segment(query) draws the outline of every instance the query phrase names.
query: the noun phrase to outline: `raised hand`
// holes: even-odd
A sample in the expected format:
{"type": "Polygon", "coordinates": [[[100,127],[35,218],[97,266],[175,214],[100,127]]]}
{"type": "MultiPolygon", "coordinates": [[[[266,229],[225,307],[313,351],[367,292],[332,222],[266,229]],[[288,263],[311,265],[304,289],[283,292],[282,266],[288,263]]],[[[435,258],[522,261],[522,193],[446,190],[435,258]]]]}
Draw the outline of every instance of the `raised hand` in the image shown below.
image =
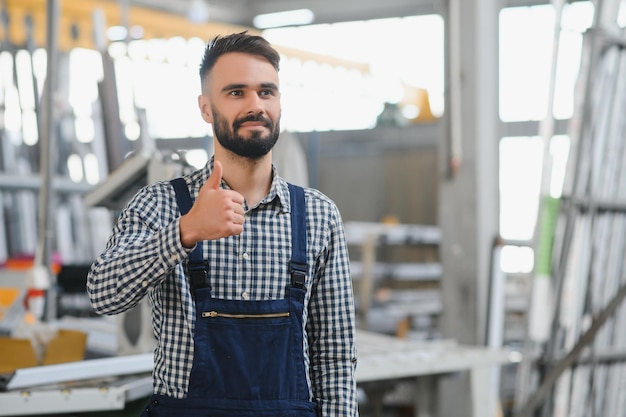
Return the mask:
{"type": "Polygon", "coordinates": [[[223,168],[220,162],[215,159],[212,173],[200,190],[196,200],[188,213],[181,217],[180,226],[181,242],[186,247],[192,247],[198,242],[204,240],[215,240],[225,237],[242,233],[245,219],[243,206],[245,198],[239,193],[232,190],[221,189],[220,186],[223,174],[223,168]]]}

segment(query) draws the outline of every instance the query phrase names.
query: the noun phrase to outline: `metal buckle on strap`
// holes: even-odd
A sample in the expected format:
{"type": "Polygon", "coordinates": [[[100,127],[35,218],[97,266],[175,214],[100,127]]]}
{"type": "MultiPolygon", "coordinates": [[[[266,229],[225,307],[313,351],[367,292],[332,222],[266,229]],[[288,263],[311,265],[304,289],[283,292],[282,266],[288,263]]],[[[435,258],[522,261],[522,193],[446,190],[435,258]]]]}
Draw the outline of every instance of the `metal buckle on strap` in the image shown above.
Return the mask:
{"type": "Polygon", "coordinates": [[[206,288],[208,286],[208,282],[207,278],[208,274],[208,261],[204,261],[200,262],[189,263],[187,267],[187,273],[191,289],[194,290],[202,288],[206,288]]]}
{"type": "Polygon", "coordinates": [[[307,268],[306,264],[296,263],[292,261],[289,265],[291,276],[291,282],[292,286],[298,288],[302,289],[306,289],[305,285],[307,274],[307,268]]]}

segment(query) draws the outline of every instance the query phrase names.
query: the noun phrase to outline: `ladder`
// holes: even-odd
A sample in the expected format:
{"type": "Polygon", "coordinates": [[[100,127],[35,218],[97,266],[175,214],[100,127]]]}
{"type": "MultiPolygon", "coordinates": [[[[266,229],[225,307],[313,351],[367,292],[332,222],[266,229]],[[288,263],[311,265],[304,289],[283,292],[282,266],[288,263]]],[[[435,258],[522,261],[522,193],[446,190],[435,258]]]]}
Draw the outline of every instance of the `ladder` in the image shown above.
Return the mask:
{"type": "Polygon", "coordinates": [[[592,26],[584,35],[580,69],[576,94],[577,101],[574,115],[569,124],[570,153],[563,192],[558,210],[551,250],[551,287],[553,296],[552,325],[548,340],[542,343],[527,340],[516,399],[516,417],[565,417],[626,416],[626,303],[622,302],[626,295],[626,117],[626,29],[626,3],[622,0],[593,0],[594,20],[592,26]]]}

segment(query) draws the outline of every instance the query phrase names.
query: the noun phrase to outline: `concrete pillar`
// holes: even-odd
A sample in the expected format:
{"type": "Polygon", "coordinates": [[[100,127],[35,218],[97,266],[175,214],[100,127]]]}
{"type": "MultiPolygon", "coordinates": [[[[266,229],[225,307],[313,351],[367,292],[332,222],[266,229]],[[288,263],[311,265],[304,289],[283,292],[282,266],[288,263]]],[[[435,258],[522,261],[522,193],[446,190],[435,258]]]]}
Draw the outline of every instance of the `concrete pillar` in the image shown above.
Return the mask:
{"type": "MultiPolygon", "coordinates": [[[[501,0],[448,0],[446,11],[446,110],[440,147],[440,180],[439,221],[442,231],[441,255],[443,268],[442,288],[443,298],[442,332],[444,337],[454,339],[463,344],[485,345],[489,281],[491,270],[490,260],[494,241],[499,235],[498,150],[499,139],[498,82],[498,20],[501,0]]],[[[442,417],[467,416],[471,409],[469,379],[466,375],[446,378],[442,380],[440,409],[442,417]]]]}

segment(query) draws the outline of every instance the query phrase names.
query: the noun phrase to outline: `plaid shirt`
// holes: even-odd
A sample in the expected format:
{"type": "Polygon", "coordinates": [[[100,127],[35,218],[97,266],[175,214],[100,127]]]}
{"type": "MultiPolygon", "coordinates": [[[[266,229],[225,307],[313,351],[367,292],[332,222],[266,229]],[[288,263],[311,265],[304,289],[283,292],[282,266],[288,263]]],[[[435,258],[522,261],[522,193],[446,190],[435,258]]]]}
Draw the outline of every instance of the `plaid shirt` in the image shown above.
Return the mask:
{"type": "MultiPolygon", "coordinates": [[[[93,307],[99,314],[117,314],[134,307],[147,293],[152,304],[154,333],[158,342],[155,352],[154,392],[176,398],[185,398],[188,388],[188,380],[193,361],[195,309],[183,268],[191,250],[182,247],[179,230],[179,213],[174,191],[169,182],[158,182],[140,190],[121,213],[104,251],[94,262],[88,275],[87,290],[93,307]]],[[[354,340],[354,308],[348,255],[341,217],[334,203],[318,191],[306,188],[305,192],[307,215],[307,259],[309,269],[304,317],[305,324],[303,345],[312,399],[319,403],[323,416],[358,416],[354,372],[357,356],[354,340]]],[[[244,206],[246,220],[242,235],[202,243],[214,296],[218,298],[245,300],[263,300],[284,298],[286,288],[290,281],[288,265],[291,255],[290,201],[287,183],[275,173],[269,194],[255,207],[244,206]]],[[[201,186],[208,178],[212,169],[212,159],[205,167],[185,176],[192,198],[196,197],[201,186]]]]}

